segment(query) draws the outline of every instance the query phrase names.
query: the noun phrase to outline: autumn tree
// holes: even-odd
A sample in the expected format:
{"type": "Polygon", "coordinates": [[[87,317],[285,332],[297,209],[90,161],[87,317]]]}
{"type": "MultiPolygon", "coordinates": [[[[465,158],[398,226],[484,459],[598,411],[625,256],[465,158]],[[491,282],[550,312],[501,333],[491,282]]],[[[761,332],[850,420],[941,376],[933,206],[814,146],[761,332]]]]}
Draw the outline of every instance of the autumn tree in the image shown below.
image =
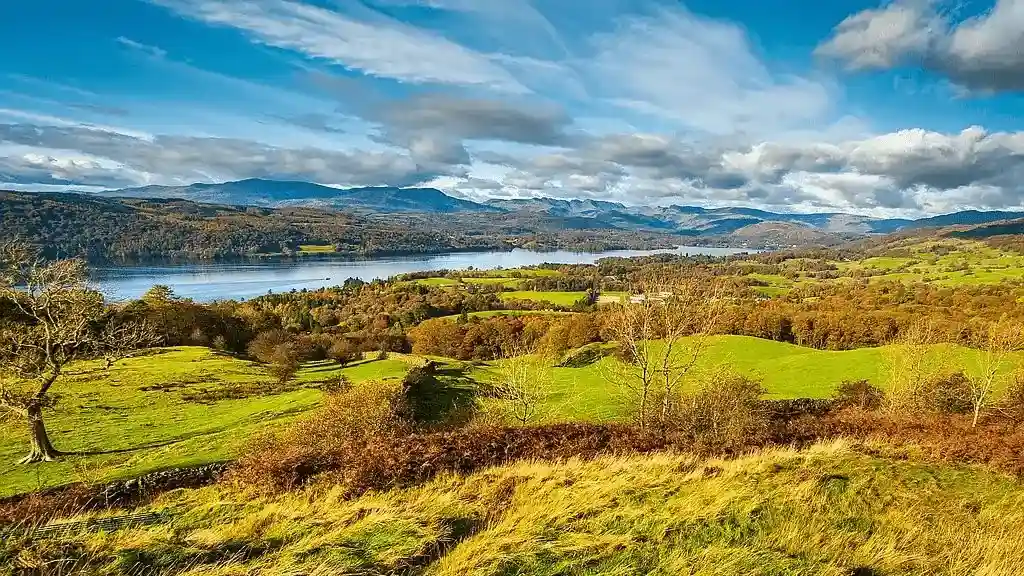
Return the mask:
{"type": "Polygon", "coordinates": [[[621,363],[611,363],[606,378],[620,385],[635,410],[637,424],[645,429],[653,416],[666,423],[670,419],[684,382],[697,368],[723,313],[724,301],[717,283],[713,279],[688,278],[669,284],[649,280],[638,283],[640,291],[612,312],[608,320],[609,333],[617,344],[621,363]]]}
{"type": "Polygon", "coordinates": [[[883,350],[888,382],[888,393],[886,397],[886,408],[894,412],[912,414],[929,411],[935,408],[935,386],[944,377],[949,376],[951,369],[951,360],[948,347],[942,345],[942,338],[934,322],[924,319],[912,324],[901,332],[899,337],[890,342],[883,350]]]}
{"type": "Polygon", "coordinates": [[[333,342],[327,352],[328,357],[338,363],[339,365],[344,366],[358,359],[359,353],[357,346],[352,341],[347,338],[342,337],[333,342]]]}
{"type": "MultiPolygon", "coordinates": [[[[12,312],[0,320],[0,407],[27,422],[30,435],[30,453],[20,461],[24,464],[54,460],[62,454],[51,443],[44,421],[44,411],[56,405],[58,398],[52,391],[61,381],[68,364],[78,359],[103,354],[110,343],[103,335],[102,326],[106,313],[103,296],[88,286],[86,265],[79,259],[44,261],[34,248],[18,242],[0,244],[0,298],[12,312]]],[[[123,350],[145,344],[137,337],[141,332],[125,324],[118,344],[123,350]]]]}
{"type": "Polygon", "coordinates": [[[128,357],[139,348],[157,345],[161,339],[154,327],[146,321],[123,320],[115,317],[107,319],[98,335],[98,347],[104,359],[104,369],[108,370],[117,362],[128,357]]]}
{"type": "Polygon", "coordinates": [[[973,418],[971,426],[977,426],[982,413],[993,404],[996,389],[1006,380],[1012,380],[1017,374],[1011,369],[1014,364],[1014,353],[1024,348],[1024,335],[1019,324],[1003,318],[989,325],[983,339],[977,361],[976,370],[968,375],[973,418]]]}
{"type": "Polygon", "coordinates": [[[503,357],[494,368],[495,376],[491,383],[494,395],[500,400],[502,409],[508,418],[524,426],[541,416],[542,406],[546,393],[550,388],[553,377],[551,359],[520,343],[511,343],[503,348],[503,357]]]}
{"type": "Polygon", "coordinates": [[[278,329],[260,333],[250,343],[248,347],[249,354],[257,360],[266,364],[268,372],[282,384],[286,383],[296,375],[303,361],[309,354],[308,344],[299,339],[294,338],[290,333],[278,329]]]}

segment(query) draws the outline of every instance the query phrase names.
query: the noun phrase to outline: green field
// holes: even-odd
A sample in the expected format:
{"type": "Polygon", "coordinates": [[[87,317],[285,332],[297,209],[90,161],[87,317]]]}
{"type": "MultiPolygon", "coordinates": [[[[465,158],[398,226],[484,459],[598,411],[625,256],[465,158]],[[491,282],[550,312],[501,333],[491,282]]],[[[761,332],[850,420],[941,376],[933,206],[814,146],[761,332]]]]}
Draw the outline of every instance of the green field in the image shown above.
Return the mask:
{"type": "Polygon", "coordinates": [[[27,435],[18,422],[0,423],[0,496],[73,481],[135,475],[163,468],[200,464],[228,459],[248,437],[289,419],[317,405],[322,394],[314,385],[342,373],[357,382],[372,378],[402,377],[409,368],[408,362],[399,358],[377,361],[364,361],[341,369],[334,363],[311,363],[303,367],[290,389],[278,392],[263,367],[203,348],[186,347],[155,350],[150,354],[124,360],[105,372],[100,361],[75,364],[70,370],[71,379],[55,388],[62,401],[46,420],[55,446],[62,451],[95,453],[32,466],[15,466],[15,462],[28,451],[27,435]],[[206,399],[227,392],[241,398],[206,399]],[[186,395],[200,396],[186,401],[186,395]]]}
{"type": "Polygon", "coordinates": [[[544,576],[635,575],[890,575],[963,574],[1008,575],[1024,573],[1024,487],[1013,478],[983,469],[923,463],[882,444],[865,451],[841,441],[798,450],[767,450],[730,460],[706,460],[675,454],[602,458],[586,462],[522,462],[463,476],[443,476],[418,487],[373,493],[352,499],[330,486],[264,498],[239,493],[222,486],[170,492],[142,510],[166,514],[157,524],[101,531],[72,528],[49,539],[13,536],[0,541],[0,562],[17,557],[27,573],[48,563],[68,569],[60,574],[136,575],[140,562],[151,575],[220,576],[247,574],[409,574],[494,576],[521,574],[544,576]]]}
{"type": "Polygon", "coordinates": [[[883,273],[871,277],[872,280],[886,279],[908,282],[926,282],[949,286],[998,283],[1004,280],[1024,280],[1024,255],[1001,251],[977,241],[953,239],[944,239],[937,241],[912,241],[898,248],[910,253],[910,256],[885,256],[873,257],[851,262],[840,262],[836,265],[845,275],[861,270],[883,273]]]}
{"type": "Polygon", "coordinates": [[[447,287],[459,285],[459,282],[453,279],[441,277],[433,277],[414,280],[408,282],[424,286],[437,287],[447,287]]]}
{"type": "MultiPolygon", "coordinates": [[[[573,314],[573,312],[567,312],[544,310],[491,310],[466,313],[468,317],[479,318],[489,318],[499,316],[507,316],[511,317],[539,315],[550,316],[566,315],[573,314]]],[[[447,319],[458,319],[462,315],[452,315],[441,317],[447,319]]]]}
{"type": "Polygon", "coordinates": [[[336,247],[333,245],[300,245],[300,252],[305,253],[332,253],[336,252],[336,247]]]}
{"type": "MultiPolygon", "coordinates": [[[[27,450],[26,436],[16,421],[4,424],[0,448],[0,496],[66,482],[130,476],[162,468],[206,463],[230,458],[247,438],[313,408],[322,396],[317,384],[343,373],[356,383],[369,379],[402,377],[420,357],[393,355],[387,360],[363,361],[342,369],[330,361],[305,364],[294,383],[281,390],[267,375],[262,366],[200,347],[157,349],[151,354],[123,360],[106,373],[98,362],[79,363],[71,369],[73,381],[58,387],[62,403],[48,415],[48,426],[57,449],[91,454],[69,457],[57,462],[28,467],[13,465],[27,450]]],[[[842,380],[866,379],[884,384],[884,349],[869,348],[846,351],[824,351],[742,336],[714,336],[694,377],[722,367],[762,379],[770,398],[827,397],[842,380]]],[[[622,418],[627,408],[611,367],[618,361],[607,356],[590,365],[574,368],[551,368],[551,381],[543,387],[542,413],[547,420],[579,419],[604,421],[622,418]]],[[[493,363],[472,368],[465,376],[479,383],[494,379],[497,365],[493,363]]],[[[977,351],[959,348],[955,354],[968,370],[975,362],[977,351]]]]}
{"type": "Polygon", "coordinates": [[[535,291],[508,291],[500,293],[501,300],[530,300],[544,302],[548,302],[555,305],[564,306],[571,306],[578,301],[587,297],[587,292],[535,291]]]}
{"type": "MultiPolygon", "coordinates": [[[[762,380],[769,398],[823,398],[832,395],[836,387],[845,380],[865,379],[884,387],[886,376],[886,350],[882,348],[864,348],[846,351],[826,351],[744,336],[717,336],[710,339],[691,381],[699,381],[710,373],[720,373],[723,368],[762,380]]],[[[615,420],[623,416],[626,405],[622,387],[617,380],[618,371],[611,366],[619,361],[606,357],[585,367],[557,367],[550,370],[551,382],[546,386],[542,412],[549,419],[615,420]]],[[[971,372],[977,365],[979,351],[955,346],[951,355],[957,365],[971,372]]],[[[472,376],[479,381],[486,381],[494,378],[498,370],[495,363],[478,367],[472,376]]]]}
{"type": "Polygon", "coordinates": [[[501,277],[488,277],[484,278],[462,278],[463,283],[471,284],[497,286],[511,288],[516,288],[520,286],[524,280],[523,278],[501,277]]]}

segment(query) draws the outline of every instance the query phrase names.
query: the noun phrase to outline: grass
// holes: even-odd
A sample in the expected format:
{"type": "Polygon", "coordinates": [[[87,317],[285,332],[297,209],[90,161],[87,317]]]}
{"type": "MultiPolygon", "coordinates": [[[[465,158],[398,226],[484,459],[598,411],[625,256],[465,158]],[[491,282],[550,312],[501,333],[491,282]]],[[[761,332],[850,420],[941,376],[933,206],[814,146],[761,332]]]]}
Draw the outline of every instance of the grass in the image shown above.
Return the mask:
{"type": "Polygon", "coordinates": [[[458,285],[458,281],[449,278],[439,277],[430,277],[432,278],[427,278],[412,280],[407,282],[419,285],[433,287],[449,287],[458,285]]]}
{"type": "Polygon", "coordinates": [[[169,514],[169,520],[156,525],[101,532],[74,530],[53,539],[28,540],[13,536],[0,543],[0,564],[61,568],[67,573],[125,575],[145,565],[146,573],[223,576],[242,574],[378,574],[582,576],[599,574],[782,575],[1024,574],[1024,488],[1015,480],[986,470],[924,464],[882,445],[872,446],[869,454],[841,441],[800,450],[774,449],[726,461],[667,454],[602,458],[594,461],[516,463],[466,476],[444,476],[421,486],[346,499],[338,490],[324,487],[272,497],[255,497],[218,487],[168,493],[147,509],[169,514]]]}
{"type": "Polygon", "coordinates": [[[28,451],[27,434],[19,420],[0,424],[0,496],[76,481],[91,481],[132,476],[159,469],[220,461],[232,457],[241,443],[254,434],[284,422],[316,406],[322,394],[313,385],[343,373],[355,382],[373,378],[401,377],[408,369],[408,362],[400,357],[379,361],[363,361],[341,369],[335,363],[310,363],[303,367],[290,389],[278,391],[262,366],[199,347],[157,349],[151,354],[123,360],[106,372],[100,362],[85,362],[72,365],[70,379],[54,389],[62,396],[59,406],[48,414],[47,425],[56,448],[69,452],[99,452],[103,453],[68,457],[58,462],[16,467],[15,462],[28,451]],[[186,395],[239,389],[244,397],[201,403],[184,399],[186,395]]]}
{"type": "Polygon", "coordinates": [[[571,306],[578,301],[587,297],[587,292],[539,291],[507,291],[500,294],[501,300],[529,300],[545,302],[561,306],[571,306]]]}
{"type": "MultiPolygon", "coordinates": [[[[884,387],[887,372],[886,348],[864,348],[846,351],[826,351],[744,336],[716,336],[711,339],[690,381],[699,381],[710,373],[727,369],[762,380],[769,398],[822,398],[831,396],[842,381],[866,379],[884,387]]],[[[550,370],[550,381],[544,388],[540,413],[550,420],[573,419],[608,421],[622,418],[627,405],[619,379],[620,370],[613,369],[619,362],[609,355],[588,366],[578,367],[557,367],[550,370]]],[[[949,351],[953,361],[969,371],[977,365],[978,351],[955,346],[949,351]]],[[[471,376],[484,383],[496,377],[500,363],[492,363],[478,368],[471,376]]]]}
{"type": "MultiPolygon", "coordinates": [[[[505,316],[514,317],[532,315],[556,316],[574,314],[571,312],[567,312],[544,310],[492,310],[488,311],[469,312],[466,316],[480,318],[487,318],[499,316],[505,316]]],[[[443,317],[444,318],[453,320],[458,318],[462,315],[451,315],[443,317]]]]}
{"type": "Polygon", "coordinates": [[[1000,251],[979,241],[955,239],[914,241],[900,247],[911,256],[883,256],[868,258],[857,261],[836,263],[841,272],[849,274],[858,270],[872,271],[876,274],[870,280],[875,281],[883,279],[907,282],[927,282],[945,286],[973,285],[998,283],[1007,280],[1024,280],[1024,255],[1000,251]]]}
{"type": "Polygon", "coordinates": [[[512,288],[516,288],[520,286],[524,280],[523,278],[501,277],[491,277],[477,278],[462,278],[463,282],[468,284],[489,285],[512,288]]]}
{"type": "MultiPolygon", "coordinates": [[[[106,373],[97,361],[74,365],[71,380],[57,389],[63,396],[60,406],[48,414],[48,424],[55,446],[64,451],[101,453],[68,457],[58,462],[28,467],[14,466],[27,449],[27,437],[20,422],[0,423],[0,496],[76,481],[96,481],[132,476],[164,468],[202,464],[231,458],[250,436],[283,423],[317,405],[321,397],[317,384],[342,373],[355,382],[401,377],[420,357],[393,354],[386,360],[364,361],[342,368],[331,362],[307,363],[290,386],[282,390],[273,383],[262,366],[198,347],[158,349],[152,354],[123,360],[106,373]],[[218,399],[223,391],[237,391],[239,397],[218,399]],[[199,402],[187,398],[211,394],[213,399],[199,402]]],[[[771,398],[828,397],[843,380],[867,379],[877,383],[884,383],[884,349],[868,348],[842,352],[824,351],[742,336],[714,337],[697,374],[722,366],[762,379],[771,398]]],[[[543,389],[541,413],[545,419],[607,421],[623,418],[626,404],[610,369],[617,360],[604,358],[589,366],[551,369],[551,380],[543,389]]],[[[496,363],[473,368],[464,376],[481,383],[495,378],[496,363]]],[[[955,354],[961,363],[969,367],[977,351],[957,348],[955,354]]],[[[456,367],[454,361],[434,358],[440,363],[456,367]]],[[[449,376],[464,384],[463,374],[449,376]]]]}
{"type": "Polygon", "coordinates": [[[299,248],[301,253],[332,253],[336,252],[336,247],[333,245],[300,245],[299,248]]]}

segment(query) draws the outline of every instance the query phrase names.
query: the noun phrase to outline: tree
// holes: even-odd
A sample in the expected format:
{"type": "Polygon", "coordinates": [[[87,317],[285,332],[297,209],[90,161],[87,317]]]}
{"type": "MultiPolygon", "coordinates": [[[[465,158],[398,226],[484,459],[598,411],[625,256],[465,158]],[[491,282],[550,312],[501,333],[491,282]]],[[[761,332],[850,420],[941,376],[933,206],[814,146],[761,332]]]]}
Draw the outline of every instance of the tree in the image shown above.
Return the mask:
{"type": "Polygon", "coordinates": [[[271,355],[268,371],[282,385],[293,379],[301,366],[301,358],[300,353],[294,342],[288,342],[277,345],[271,355]]]}
{"type": "Polygon", "coordinates": [[[160,339],[154,327],[146,321],[128,321],[112,318],[105,323],[98,337],[98,344],[105,362],[104,369],[108,370],[118,361],[128,357],[141,347],[153,346],[159,343],[160,339]]]}
{"type": "Polygon", "coordinates": [[[900,336],[883,349],[889,382],[886,406],[890,411],[908,414],[927,412],[935,409],[935,386],[950,373],[950,360],[948,348],[940,346],[941,338],[934,323],[929,320],[921,320],[907,327],[900,336]]]}
{"type": "Polygon", "coordinates": [[[356,360],[359,354],[357,347],[352,341],[347,338],[342,337],[334,341],[328,351],[328,357],[338,363],[339,365],[344,366],[356,360]]]}
{"type": "Polygon", "coordinates": [[[664,424],[670,420],[681,384],[697,367],[708,346],[710,337],[716,331],[722,315],[724,301],[718,284],[713,281],[706,285],[695,279],[690,279],[660,291],[662,303],[657,308],[659,320],[662,326],[663,344],[658,367],[661,379],[661,419],[664,424]]]}
{"type": "Polygon", "coordinates": [[[1004,317],[988,326],[977,361],[977,370],[968,376],[973,417],[971,426],[976,427],[979,421],[981,413],[992,404],[995,390],[1000,382],[1014,377],[1013,372],[1005,370],[1010,366],[1013,353],[1024,348],[1024,341],[1019,324],[1008,320],[1004,317]]]}
{"type": "Polygon", "coordinates": [[[654,389],[657,372],[657,362],[652,348],[658,336],[656,307],[647,296],[642,294],[624,303],[612,313],[609,319],[609,331],[617,346],[617,354],[621,362],[608,364],[605,378],[622,389],[626,397],[626,402],[633,408],[635,423],[642,429],[646,429],[650,410],[649,406],[654,389]]]}
{"type": "Polygon", "coordinates": [[[550,359],[541,354],[535,354],[527,347],[518,343],[511,343],[503,349],[503,358],[495,367],[496,376],[492,381],[494,395],[502,402],[502,408],[509,418],[521,425],[526,425],[540,416],[541,406],[552,380],[552,363],[550,359]]]}
{"type": "MultiPolygon", "coordinates": [[[[31,448],[29,454],[21,460],[23,464],[54,460],[62,454],[52,446],[44,421],[44,410],[55,406],[58,399],[51,391],[60,381],[68,364],[78,359],[104,353],[109,342],[103,338],[100,326],[106,312],[102,294],[88,287],[86,266],[81,259],[44,261],[36,249],[19,242],[8,242],[0,246],[0,301],[8,302],[13,315],[0,319],[0,406],[8,412],[26,420],[29,428],[31,448]]],[[[126,328],[118,345],[127,348],[143,344],[135,336],[140,332],[126,328]]]]}
{"type": "Polygon", "coordinates": [[[285,331],[277,329],[263,332],[251,341],[248,347],[249,355],[268,365],[267,371],[282,384],[286,383],[293,378],[299,369],[302,361],[308,353],[304,344],[285,331]]]}
{"type": "Polygon", "coordinates": [[[609,329],[612,337],[617,343],[621,363],[611,363],[606,378],[618,384],[625,390],[628,401],[633,404],[637,424],[642,428],[648,427],[652,417],[658,417],[662,423],[670,421],[682,384],[698,366],[723,313],[724,303],[718,283],[711,279],[688,278],[671,285],[650,281],[639,283],[640,291],[612,312],[609,319],[609,329]],[[660,408],[654,403],[660,399],[660,408]]]}

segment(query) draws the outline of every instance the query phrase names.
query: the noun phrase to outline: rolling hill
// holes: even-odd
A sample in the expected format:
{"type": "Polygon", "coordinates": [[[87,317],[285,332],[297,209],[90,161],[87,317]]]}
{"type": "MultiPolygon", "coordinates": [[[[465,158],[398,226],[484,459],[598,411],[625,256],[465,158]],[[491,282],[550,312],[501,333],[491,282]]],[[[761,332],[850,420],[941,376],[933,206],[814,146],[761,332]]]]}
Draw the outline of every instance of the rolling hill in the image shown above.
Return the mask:
{"type": "Polygon", "coordinates": [[[915,220],[903,219],[885,219],[846,213],[780,213],[747,207],[645,206],[590,199],[523,198],[497,199],[479,202],[454,197],[434,188],[406,188],[384,187],[336,188],[307,182],[249,179],[215,184],[199,183],[186,186],[150,186],[102,192],[101,196],[147,199],[182,199],[203,203],[271,208],[304,207],[335,209],[374,214],[501,214],[507,220],[527,222],[533,219],[543,219],[550,224],[567,229],[601,228],[719,238],[773,246],[782,229],[783,245],[805,242],[828,244],[863,235],[882,234],[925,227],[981,224],[1024,217],[1024,213],[995,211],[985,212],[973,210],[915,220]],[[782,227],[757,227],[763,223],[778,223],[791,225],[782,227]],[[774,232],[763,236],[755,233],[763,228],[774,232]]]}
{"type": "Polygon", "coordinates": [[[151,186],[123,189],[103,194],[107,196],[152,199],[178,198],[205,203],[270,207],[303,206],[384,212],[432,212],[436,213],[501,211],[489,206],[452,197],[432,188],[369,187],[342,189],[307,182],[248,179],[215,184],[197,183],[187,186],[151,186]]]}

